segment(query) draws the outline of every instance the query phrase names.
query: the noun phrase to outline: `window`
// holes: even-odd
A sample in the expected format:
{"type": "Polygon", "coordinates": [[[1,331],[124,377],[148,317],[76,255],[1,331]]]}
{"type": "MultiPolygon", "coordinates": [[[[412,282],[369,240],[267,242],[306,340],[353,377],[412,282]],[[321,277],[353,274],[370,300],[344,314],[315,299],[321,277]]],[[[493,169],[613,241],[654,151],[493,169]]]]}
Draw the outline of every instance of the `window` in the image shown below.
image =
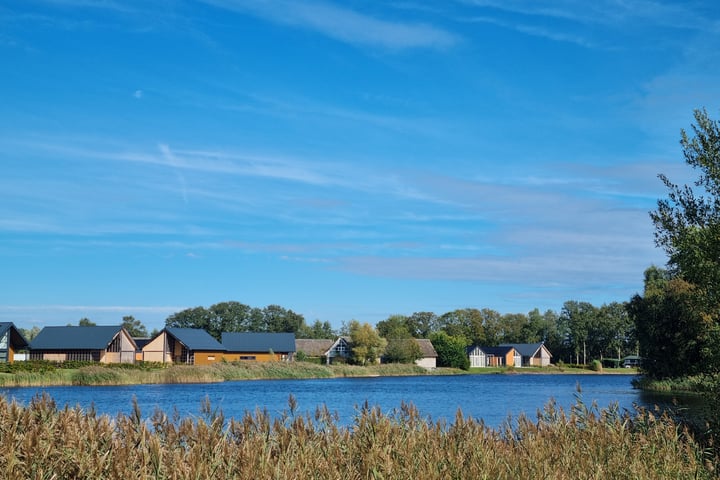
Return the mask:
{"type": "Polygon", "coordinates": [[[240,355],[239,360],[256,360],[256,356],[252,356],[248,355],[246,356],[241,356],[240,355]]]}

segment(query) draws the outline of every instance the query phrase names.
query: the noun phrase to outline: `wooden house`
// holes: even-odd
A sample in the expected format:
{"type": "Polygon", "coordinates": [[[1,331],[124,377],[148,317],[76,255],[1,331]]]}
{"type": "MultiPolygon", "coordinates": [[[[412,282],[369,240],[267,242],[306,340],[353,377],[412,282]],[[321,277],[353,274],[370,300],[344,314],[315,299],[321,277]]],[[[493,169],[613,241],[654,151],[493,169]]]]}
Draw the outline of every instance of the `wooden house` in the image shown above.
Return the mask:
{"type": "Polygon", "coordinates": [[[69,361],[90,361],[102,363],[134,363],[135,357],[136,344],[126,329],[121,326],[55,326],[44,328],[29,344],[31,360],[44,360],[60,362],[69,361]]]}
{"type": "Polygon", "coordinates": [[[0,322],[0,363],[12,363],[14,360],[14,356],[17,351],[25,349],[28,347],[28,343],[22,334],[18,330],[12,322],[0,322]]]}
{"type": "Polygon", "coordinates": [[[421,358],[415,361],[416,365],[423,367],[427,369],[435,369],[437,366],[437,359],[438,355],[432,344],[432,342],[428,339],[415,339],[420,349],[422,356],[421,358]]]}
{"type": "Polygon", "coordinates": [[[271,333],[249,332],[223,332],[221,338],[221,342],[226,351],[224,357],[226,361],[293,361],[296,350],[295,337],[295,333],[271,333]]]}
{"type": "Polygon", "coordinates": [[[500,346],[509,346],[514,348],[522,356],[521,365],[524,366],[540,366],[542,367],[549,366],[551,361],[552,355],[542,341],[538,343],[526,344],[503,344],[500,346]]]}
{"type": "Polygon", "coordinates": [[[521,366],[521,357],[515,349],[511,346],[489,347],[475,345],[467,348],[467,352],[470,362],[470,367],[473,368],[515,366],[521,366]]]}
{"type": "Polygon", "coordinates": [[[142,361],[153,362],[199,365],[206,365],[221,361],[226,351],[225,347],[203,329],[171,327],[166,327],[147,343],[142,349],[142,361]]]}

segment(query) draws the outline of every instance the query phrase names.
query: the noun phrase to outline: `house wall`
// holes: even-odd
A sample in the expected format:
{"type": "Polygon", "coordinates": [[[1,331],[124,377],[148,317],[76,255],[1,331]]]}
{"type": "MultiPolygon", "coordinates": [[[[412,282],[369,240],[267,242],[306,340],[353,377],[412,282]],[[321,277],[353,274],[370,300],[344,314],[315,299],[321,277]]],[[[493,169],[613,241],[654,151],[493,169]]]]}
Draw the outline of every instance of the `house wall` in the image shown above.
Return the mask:
{"type": "Polygon", "coordinates": [[[101,351],[100,362],[108,364],[111,363],[134,363],[135,359],[135,348],[129,336],[123,330],[119,333],[119,337],[114,337],[120,339],[120,352],[112,352],[105,350],[101,351]]]}
{"type": "Polygon", "coordinates": [[[43,353],[42,356],[42,360],[45,360],[55,362],[64,362],[66,359],[67,355],[64,353],[43,353]]]}
{"type": "Polygon", "coordinates": [[[435,369],[436,367],[436,357],[425,357],[415,361],[415,364],[421,367],[428,369],[435,369]]]}
{"type": "Polygon", "coordinates": [[[226,353],[222,354],[223,358],[228,362],[247,361],[256,361],[260,362],[277,361],[287,361],[292,358],[292,354],[286,353],[273,353],[272,355],[267,352],[241,352],[243,353],[234,352],[232,353],[226,353]],[[243,357],[255,357],[253,358],[241,358],[243,357]]]}
{"type": "Polygon", "coordinates": [[[541,347],[536,355],[530,359],[530,364],[534,366],[542,366],[542,367],[550,365],[550,357],[549,353],[545,347],[541,347]]]}
{"type": "Polygon", "coordinates": [[[485,367],[487,366],[486,361],[486,356],[480,348],[476,347],[471,351],[469,355],[470,365],[471,368],[485,367]]]}
{"type": "Polygon", "coordinates": [[[163,332],[150,342],[145,345],[142,350],[142,360],[148,362],[172,363],[172,357],[169,352],[165,352],[166,338],[166,332],[163,332]]]}
{"type": "Polygon", "coordinates": [[[207,365],[215,363],[222,361],[223,357],[225,356],[224,352],[211,352],[193,351],[194,365],[207,365]]]}
{"type": "Polygon", "coordinates": [[[134,363],[136,357],[134,348],[126,351],[116,352],[105,352],[104,350],[101,356],[100,362],[108,364],[111,363],[134,363]]]}

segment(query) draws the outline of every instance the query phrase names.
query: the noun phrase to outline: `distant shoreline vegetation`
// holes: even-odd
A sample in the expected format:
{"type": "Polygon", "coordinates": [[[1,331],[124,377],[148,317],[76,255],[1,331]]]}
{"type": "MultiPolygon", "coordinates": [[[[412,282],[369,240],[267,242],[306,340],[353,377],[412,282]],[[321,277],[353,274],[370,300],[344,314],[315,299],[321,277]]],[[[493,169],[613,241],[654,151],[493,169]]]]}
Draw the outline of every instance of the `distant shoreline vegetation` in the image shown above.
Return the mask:
{"type": "MultiPolygon", "coordinates": [[[[273,379],[305,379],[382,376],[456,375],[469,374],[546,374],[581,373],[594,374],[599,373],[587,369],[571,367],[515,368],[511,367],[471,369],[470,372],[452,368],[439,368],[431,370],[408,364],[384,364],[363,366],[349,365],[325,365],[309,362],[245,362],[223,363],[202,366],[167,364],[149,362],[133,364],[103,364],[84,362],[66,362],[59,364],[42,361],[29,361],[3,365],[0,371],[0,387],[50,386],[95,386],[151,384],[210,383],[229,381],[273,379]]],[[[625,374],[635,374],[633,369],[615,369],[604,373],[625,374]]]]}

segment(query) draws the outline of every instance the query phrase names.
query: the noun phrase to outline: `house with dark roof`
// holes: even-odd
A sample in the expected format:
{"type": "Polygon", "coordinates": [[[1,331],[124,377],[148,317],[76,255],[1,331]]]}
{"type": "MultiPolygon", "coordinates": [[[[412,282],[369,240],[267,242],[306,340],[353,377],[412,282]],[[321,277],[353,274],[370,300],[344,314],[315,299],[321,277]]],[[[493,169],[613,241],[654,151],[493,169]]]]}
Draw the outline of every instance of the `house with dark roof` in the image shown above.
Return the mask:
{"type": "Polygon", "coordinates": [[[224,332],[221,336],[221,343],[226,348],[225,361],[293,361],[296,350],[295,333],[272,333],[250,332],[224,332]]]}
{"type": "Polygon", "coordinates": [[[544,342],[538,342],[540,343],[524,344],[502,344],[501,346],[507,347],[508,346],[512,347],[522,356],[521,366],[543,366],[541,367],[549,366],[552,356],[550,352],[544,344],[544,342]]]}
{"type": "Polygon", "coordinates": [[[14,360],[14,356],[17,351],[25,349],[28,347],[28,342],[15,326],[12,322],[0,322],[0,363],[12,363],[14,360]]]}
{"type": "Polygon", "coordinates": [[[221,360],[226,352],[225,347],[203,329],[171,327],[166,327],[147,343],[142,349],[142,361],[153,362],[199,365],[211,364],[221,360]]]}
{"type": "Polygon", "coordinates": [[[470,367],[475,368],[513,366],[521,366],[521,355],[511,346],[488,347],[484,346],[474,345],[467,348],[467,352],[470,362],[470,367]]]}
{"type": "Polygon", "coordinates": [[[52,326],[43,328],[40,332],[30,343],[30,359],[61,362],[68,361],[90,361],[102,363],[134,363],[135,357],[136,344],[126,329],[121,326],[52,326]]]}

